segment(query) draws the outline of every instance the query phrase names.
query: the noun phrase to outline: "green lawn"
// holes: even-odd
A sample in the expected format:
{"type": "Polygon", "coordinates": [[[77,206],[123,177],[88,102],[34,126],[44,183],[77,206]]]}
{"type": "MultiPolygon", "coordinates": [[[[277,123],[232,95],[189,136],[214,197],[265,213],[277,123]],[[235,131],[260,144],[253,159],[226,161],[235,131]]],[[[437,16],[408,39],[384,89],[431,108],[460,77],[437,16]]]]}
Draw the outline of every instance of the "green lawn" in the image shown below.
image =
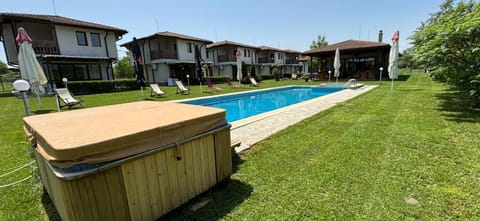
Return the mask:
{"type": "MultiPolygon", "coordinates": [[[[390,91],[390,82],[385,82],[375,90],[316,115],[278,133],[254,146],[251,151],[235,159],[235,170],[230,180],[200,197],[166,217],[173,220],[195,219],[200,220],[372,220],[458,220],[480,220],[480,137],[480,110],[469,109],[467,104],[443,84],[433,82],[423,74],[417,72],[411,75],[402,75],[401,80],[396,82],[396,90],[390,91]],[[194,212],[190,211],[190,205],[206,199],[213,199],[206,206],[194,212]]],[[[21,119],[24,113],[21,101],[11,97],[0,98],[1,115],[0,152],[2,158],[0,165],[0,175],[17,166],[31,161],[28,145],[23,134],[21,119]]],[[[0,220],[42,220],[52,215],[45,197],[37,180],[23,183],[13,187],[0,189],[0,220]]],[[[135,91],[118,93],[82,96],[87,107],[141,100],[140,93],[135,91]]],[[[168,88],[167,98],[155,98],[159,101],[215,94],[219,92],[201,93],[199,87],[192,87],[192,95],[175,95],[175,88],[168,88]]],[[[291,84],[319,84],[294,80],[281,82],[269,81],[262,82],[262,88],[291,84]]],[[[8,177],[0,177],[0,185],[29,175],[31,170],[27,169],[8,177]]],[[[53,98],[43,98],[45,109],[54,110],[53,98]]],[[[224,88],[223,94],[239,90],[227,89],[226,85],[217,85],[224,88]]],[[[36,111],[35,99],[30,99],[31,106],[36,111]]],[[[253,88],[244,85],[244,90],[253,88]]]]}

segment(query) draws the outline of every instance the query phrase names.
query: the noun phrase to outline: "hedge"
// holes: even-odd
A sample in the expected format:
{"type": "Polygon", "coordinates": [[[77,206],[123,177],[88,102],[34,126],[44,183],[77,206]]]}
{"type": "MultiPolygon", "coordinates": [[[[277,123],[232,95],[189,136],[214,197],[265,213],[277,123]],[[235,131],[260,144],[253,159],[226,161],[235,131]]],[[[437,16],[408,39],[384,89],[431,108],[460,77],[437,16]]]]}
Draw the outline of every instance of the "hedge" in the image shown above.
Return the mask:
{"type": "Polygon", "coordinates": [[[71,92],[75,94],[84,94],[107,93],[124,91],[135,90],[139,89],[135,79],[128,79],[124,80],[106,80],[74,81],[68,82],[68,87],[71,92]]]}

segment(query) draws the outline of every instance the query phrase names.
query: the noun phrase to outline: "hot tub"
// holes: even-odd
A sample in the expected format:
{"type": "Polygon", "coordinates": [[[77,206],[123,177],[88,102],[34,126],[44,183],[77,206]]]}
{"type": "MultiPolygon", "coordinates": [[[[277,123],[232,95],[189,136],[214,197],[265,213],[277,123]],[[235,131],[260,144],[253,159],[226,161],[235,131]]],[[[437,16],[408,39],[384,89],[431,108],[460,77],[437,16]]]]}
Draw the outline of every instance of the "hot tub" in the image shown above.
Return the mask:
{"type": "Polygon", "coordinates": [[[143,101],[131,103],[76,110],[65,112],[24,117],[24,128],[34,147],[42,182],[63,220],[155,220],[218,183],[228,178],[232,171],[230,140],[230,125],[225,121],[225,110],[201,106],[166,102],[143,101]]]}

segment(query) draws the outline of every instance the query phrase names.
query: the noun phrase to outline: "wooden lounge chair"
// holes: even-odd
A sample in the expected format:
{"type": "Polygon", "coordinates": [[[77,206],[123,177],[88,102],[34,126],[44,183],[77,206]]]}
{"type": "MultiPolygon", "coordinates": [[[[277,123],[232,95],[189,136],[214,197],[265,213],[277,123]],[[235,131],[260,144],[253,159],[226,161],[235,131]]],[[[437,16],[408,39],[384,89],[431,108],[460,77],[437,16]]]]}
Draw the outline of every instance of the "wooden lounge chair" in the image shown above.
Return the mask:
{"type": "Polygon", "coordinates": [[[297,80],[298,79],[298,75],[296,73],[292,73],[291,78],[293,80],[297,80]]]}
{"type": "Polygon", "coordinates": [[[68,108],[72,108],[71,107],[78,104],[79,105],[82,107],[83,107],[83,103],[82,105],[83,100],[79,97],[74,97],[70,91],[66,88],[57,88],[56,91],[59,106],[62,107],[68,106],[68,108]],[[60,105],[60,100],[62,100],[64,104],[65,105],[60,105]]]}
{"type": "Polygon", "coordinates": [[[179,94],[179,93],[182,94],[189,94],[190,92],[190,90],[184,86],[182,82],[178,80],[176,81],[177,89],[176,93],[179,94]]]}
{"type": "Polygon", "coordinates": [[[229,77],[226,78],[228,86],[231,87],[236,88],[240,88],[240,85],[233,84],[231,78],[229,77]]]}
{"type": "Polygon", "coordinates": [[[150,96],[153,97],[162,97],[166,96],[166,92],[162,91],[159,86],[158,84],[150,84],[151,92],[150,96]]]}
{"type": "Polygon", "coordinates": [[[254,78],[250,77],[249,79],[251,83],[252,86],[259,86],[259,85],[254,78]]]}
{"type": "Polygon", "coordinates": [[[218,87],[215,86],[211,81],[211,79],[207,78],[205,79],[207,80],[205,80],[208,87],[210,89],[218,91],[222,91],[222,88],[218,87]]]}

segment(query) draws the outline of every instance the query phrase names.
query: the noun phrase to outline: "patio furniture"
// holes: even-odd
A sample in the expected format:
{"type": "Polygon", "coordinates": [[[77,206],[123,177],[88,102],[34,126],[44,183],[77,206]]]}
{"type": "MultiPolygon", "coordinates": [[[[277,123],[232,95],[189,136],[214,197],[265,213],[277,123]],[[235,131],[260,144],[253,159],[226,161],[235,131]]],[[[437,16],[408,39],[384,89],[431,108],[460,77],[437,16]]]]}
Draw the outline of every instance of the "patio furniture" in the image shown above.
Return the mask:
{"type": "Polygon", "coordinates": [[[182,94],[188,94],[190,93],[190,89],[186,88],[181,81],[177,80],[176,81],[177,89],[176,93],[179,94],[179,93],[182,94]]]}
{"type": "Polygon", "coordinates": [[[259,85],[254,78],[250,77],[249,79],[251,83],[252,86],[259,86],[259,85]]]}
{"type": "Polygon", "coordinates": [[[58,88],[54,90],[56,91],[56,92],[59,105],[60,109],[62,107],[68,106],[68,108],[70,108],[77,104],[83,107],[82,101],[81,97],[76,97],[66,88],[58,88]],[[60,105],[60,99],[64,104],[65,105],[60,105]]]}
{"type": "Polygon", "coordinates": [[[222,88],[218,87],[215,86],[211,81],[211,79],[207,78],[206,79],[206,83],[209,89],[212,89],[218,91],[222,91],[222,88]]]}
{"type": "Polygon", "coordinates": [[[166,92],[162,91],[159,86],[158,84],[150,84],[151,92],[150,96],[153,97],[164,97],[166,96],[166,92]]]}
{"type": "Polygon", "coordinates": [[[226,78],[227,82],[227,84],[229,87],[238,88],[236,89],[240,88],[240,85],[233,84],[233,83],[230,77],[228,77],[226,78]]]}

